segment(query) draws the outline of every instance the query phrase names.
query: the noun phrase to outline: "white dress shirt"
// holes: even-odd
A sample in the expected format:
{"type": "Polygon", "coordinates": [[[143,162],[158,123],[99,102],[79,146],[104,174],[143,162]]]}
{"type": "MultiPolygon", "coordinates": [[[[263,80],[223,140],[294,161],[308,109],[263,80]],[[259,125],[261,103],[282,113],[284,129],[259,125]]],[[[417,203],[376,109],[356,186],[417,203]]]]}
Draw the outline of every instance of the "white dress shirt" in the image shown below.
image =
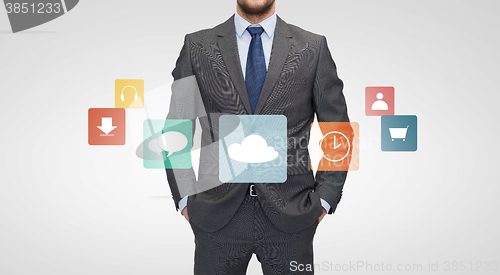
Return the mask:
{"type": "Polygon", "coordinates": [[[247,27],[251,26],[254,27],[260,26],[265,30],[261,35],[262,44],[263,48],[266,66],[266,70],[268,68],[272,49],[273,41],[276,25],[277,17],[275,13],[270,17],[263,21],[258,24],[253,25],[248,22],[237,13],[236,12],[234,19],[237,40],[237,44],[243,76],[246,77],[246,70],[247,58],[250,44],[252,38],[250,34],[247,30],[247,27]]]}
{"type": "MultiPolygon", "coordinates": [[[[266,69],[268,69],[272,48],[277,19],[276,13],[258,24],[252,25],[237,13],[235,13],[234,20],[237,42],[238,49],[243,76],[246,77],[246,68],[248,52],[252,37],[246,29],[250,26],[259,26],[265,30],[261,35],[262,42],[266,66],[266,69]]],[[[187,200],[188,196],[184,196],[179,202],[179,207],[181,214],[183,210],[187,205],[187,200]]],[[[325,200],[321,199],[321,205],[328,212],[331,207],[325,200]]]]}

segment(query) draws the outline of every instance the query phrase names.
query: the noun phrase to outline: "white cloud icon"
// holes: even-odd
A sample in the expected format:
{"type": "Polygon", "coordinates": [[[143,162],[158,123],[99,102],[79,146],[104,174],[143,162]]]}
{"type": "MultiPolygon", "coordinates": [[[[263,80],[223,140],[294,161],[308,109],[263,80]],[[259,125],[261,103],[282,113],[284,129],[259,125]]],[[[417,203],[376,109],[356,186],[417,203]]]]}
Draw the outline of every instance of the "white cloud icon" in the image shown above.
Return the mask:
{"type": "Polygon", "coordinates": [[[277,158],[279,154],[273,147],[267,145],[267,143],[265,139],[258,135],[249,135],[243,140],[241,144],[235,143],[229,146],[228,151],[229,157],[234,160],[245,163],[261,163],[271,161],[277,158]]]}

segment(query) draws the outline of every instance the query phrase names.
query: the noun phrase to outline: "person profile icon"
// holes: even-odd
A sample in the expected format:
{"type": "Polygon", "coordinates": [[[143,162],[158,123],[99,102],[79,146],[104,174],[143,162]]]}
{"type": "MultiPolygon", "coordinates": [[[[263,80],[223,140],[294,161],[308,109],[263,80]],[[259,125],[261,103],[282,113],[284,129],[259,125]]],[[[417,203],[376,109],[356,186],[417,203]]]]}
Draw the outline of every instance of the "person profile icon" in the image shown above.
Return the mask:
{"type": "Polygon", "coordinates": [[[365,88],[365,114],[368,116],[394,115],[395,103],[394,101],[395,97],[395,88],[390,86],[376,87],[372,87],[370,86],[365,88]]]}
{"type": "Polygon", "coordinates": [[[388,104],[383,100],[384,94],[379,92],[376,96],[378,100],[373,103],[371,109],[374,110],[388,110],[388,104]]]}

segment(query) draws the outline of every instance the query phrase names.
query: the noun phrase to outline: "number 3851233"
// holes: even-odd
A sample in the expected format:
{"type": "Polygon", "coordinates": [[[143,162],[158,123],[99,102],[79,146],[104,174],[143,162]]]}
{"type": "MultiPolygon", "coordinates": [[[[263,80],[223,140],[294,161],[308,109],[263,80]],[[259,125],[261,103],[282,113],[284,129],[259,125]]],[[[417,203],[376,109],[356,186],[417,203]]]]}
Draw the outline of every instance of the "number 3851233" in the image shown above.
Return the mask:
{"type": "Polygon", "coordinates": [[[63,12],[62,8],[61,3],[6,3],[5,5],[7,12],[8,13],[25,14],[30,13],[34,14],[39,13],[55,13],[57,14],[63,12]]]}

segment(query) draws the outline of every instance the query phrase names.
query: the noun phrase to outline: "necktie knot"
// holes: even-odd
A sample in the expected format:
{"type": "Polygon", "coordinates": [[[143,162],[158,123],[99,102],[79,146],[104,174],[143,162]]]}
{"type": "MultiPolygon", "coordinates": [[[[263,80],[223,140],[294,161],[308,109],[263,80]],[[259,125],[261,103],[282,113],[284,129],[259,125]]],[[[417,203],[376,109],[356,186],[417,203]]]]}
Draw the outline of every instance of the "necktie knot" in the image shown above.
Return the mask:
{"type": "Polygon", "coordinates": [[[248,28],[247,26],[247,30],[251,35],[253,38],[255,35],[259,35],[260,36],[264,31],[265,30],[261,27],[260,26],[254,27],[249,26],[248,28]]]}

